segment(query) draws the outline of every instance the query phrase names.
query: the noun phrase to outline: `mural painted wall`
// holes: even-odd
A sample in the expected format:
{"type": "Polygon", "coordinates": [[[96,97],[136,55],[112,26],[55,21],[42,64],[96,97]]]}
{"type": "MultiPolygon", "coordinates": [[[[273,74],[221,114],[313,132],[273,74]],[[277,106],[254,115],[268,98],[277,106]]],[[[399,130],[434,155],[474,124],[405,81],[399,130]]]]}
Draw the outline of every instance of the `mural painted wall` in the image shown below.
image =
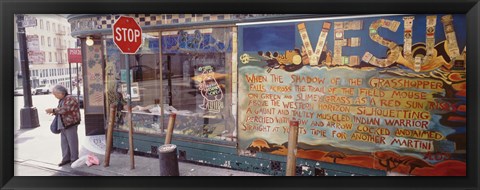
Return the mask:
{"type": "Polygon", "coordinates": [[[399,15],[327,20],[239,26],[238,73],[239,108],[238,114],[239,148],[255,153],[259,151],[273,154],[286,155],[289,121],[296,120],[300,121],[299,134],[298,157],[326,162],[384,170],[389,174],[398,174],[424,176],[466,176],[466,101],[465,60],[466,28],[464,15],[399,15]]]}
{"type": "Polygon", "coordinates": [[[88,89],[88,97],[86,105],[87,105],[87,110],[89,110],[89,113],[103,113],[104,99],[104,87],[102,69],[102,54],[101,45],[94,45],[92,46],[87,46],[86,51],[86,57],[87,63],[85,68],[86,78],[85,76],[88,89]]]}

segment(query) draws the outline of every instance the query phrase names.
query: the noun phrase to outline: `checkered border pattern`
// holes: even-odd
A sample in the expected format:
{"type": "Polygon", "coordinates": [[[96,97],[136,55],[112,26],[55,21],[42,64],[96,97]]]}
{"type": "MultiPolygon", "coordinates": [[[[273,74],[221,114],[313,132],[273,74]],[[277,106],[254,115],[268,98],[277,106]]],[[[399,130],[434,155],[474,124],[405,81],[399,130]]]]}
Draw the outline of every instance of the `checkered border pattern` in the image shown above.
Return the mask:
{"type": "MultiPolygon", "coordinates": [[[[187,23],[206,22],[237,19],[272,16],[276,14],[248,14],[244,15],[232,14],[127,14],[124,16],[129,16],[134,18],[138,22],[140,26],[153,26],[166,25],[173,24],[171,25],[187,23]]],[[[122,15],[103,15],[101,16],[97,16],[85,18],[82,18],[70,21],[72,30],[74,32],[85,30],[94,30],[111,29],[116,19],[122,15]]]]}
{"type": "MultiPolygon", "coordinates": [[[[140,26],[155,26],[165,24],[176,24],[198,22],[202,22],[223,20],[227,20],[233,17],[229,14],[130,14],[125,16],[130,16],[134,18],[138,22],[140,26]]],[[[107,29],[111,28],[115,21],[120,15],[109,15],[105,16],[101,16],[95,17],[96,29],[107,29]]]]}

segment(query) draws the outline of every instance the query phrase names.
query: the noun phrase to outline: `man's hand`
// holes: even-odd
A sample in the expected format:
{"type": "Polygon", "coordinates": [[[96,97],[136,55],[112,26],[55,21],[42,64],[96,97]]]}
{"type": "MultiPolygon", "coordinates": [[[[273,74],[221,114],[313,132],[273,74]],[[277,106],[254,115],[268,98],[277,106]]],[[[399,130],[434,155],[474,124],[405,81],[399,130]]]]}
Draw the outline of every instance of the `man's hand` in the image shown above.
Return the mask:
{"type": "Polygon", "coordinates": [[[54,115],[54,111],[52,110],[55,108],[48,108],[45,110],[47,114],[54,115]]]}

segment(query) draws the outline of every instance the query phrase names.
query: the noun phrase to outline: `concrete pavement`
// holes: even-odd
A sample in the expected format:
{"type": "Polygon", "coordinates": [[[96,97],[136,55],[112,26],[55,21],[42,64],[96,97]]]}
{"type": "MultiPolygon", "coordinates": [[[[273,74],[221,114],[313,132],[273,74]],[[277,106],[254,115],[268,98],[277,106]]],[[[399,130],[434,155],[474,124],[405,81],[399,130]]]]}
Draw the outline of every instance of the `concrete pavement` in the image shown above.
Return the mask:
{"type": "MultiPolygon", "coordinates": [[[[53,117],[46,114],[44,110],[47,108],[56,106],[58,101],[51,95],[40,95],[32,97],[34,107],[38,108],[40,127],[32,129],[19,129],[19,111],[23,104],[23,97],[19,96],[15,97],[15,121],[14,170],[14,176],[159,176],[160,171],[158,158],[154,158],[139,156],[135,156],[135,169],[130,170],[130,155],[119,152],[112,152],[110,160],[110,167],[103,167],[105,147],[105,140],[104,135],[92,136],[85,136],[85,126],[83,120],[78,129],[80,152],[80,157],[87,155],[91,153],[98,157],[100,161],[100,165],[94,165],[89,168],[86,164],[76,168],[72,168],[69,164],[59,167],[57,165],[61,160],[60,136],[50,132],[49,127],[53,117]]],[[[222,168],[212,167],[183,162],[179,162],[179,168],[180,176],[265,176],[262,174],[245,172],[222,168]]],[[[82,109],[80,114],[84,115],[82,109]]]]}

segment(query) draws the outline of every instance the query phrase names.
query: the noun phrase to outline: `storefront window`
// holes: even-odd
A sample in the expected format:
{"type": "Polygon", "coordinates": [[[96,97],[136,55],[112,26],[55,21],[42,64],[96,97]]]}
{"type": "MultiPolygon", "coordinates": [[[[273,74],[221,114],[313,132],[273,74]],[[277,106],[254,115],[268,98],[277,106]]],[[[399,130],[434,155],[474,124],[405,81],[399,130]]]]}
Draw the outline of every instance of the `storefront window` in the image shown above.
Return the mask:
{"type": "Polygon", "coordinates": [[[161,73],[160,75],[159,42],[158,33],[153,33],[142,33],[143,43],[136,54],[127,56],[131,68],[127,69],[126,56],[120,52],[114,43],[112,37],[107,37],[105,44],[107,57],[107,61],[105,69],[107,102],[108,106],[112,104],[117,105],[117,112],[115,116],[116,125],[119,130],[128,130],[127,119],[127,70],[130,72],[131,92],[132,118],[135,133],[161,134],[160,121],[161,112],[160,105],[160,97],[161,85],[160,81],[161,73]]]}
{"type": "MultiPolygon", "coordinates": [[[[232,114],[232,88],[231,84],[232,68],[232,28],[208,28],[206,29],[199,29],[164,31],[162,33],[162,57],[163,103],[165,106],[165,114],[177,113],[174,129],[174,133],[176,134],[213,139],[231,141],[236,141],[235,136],[235,125],[234,118],[232,114]]],[[[168,117],[164,117],[164,123],[168,123],[168,117]]]]}

